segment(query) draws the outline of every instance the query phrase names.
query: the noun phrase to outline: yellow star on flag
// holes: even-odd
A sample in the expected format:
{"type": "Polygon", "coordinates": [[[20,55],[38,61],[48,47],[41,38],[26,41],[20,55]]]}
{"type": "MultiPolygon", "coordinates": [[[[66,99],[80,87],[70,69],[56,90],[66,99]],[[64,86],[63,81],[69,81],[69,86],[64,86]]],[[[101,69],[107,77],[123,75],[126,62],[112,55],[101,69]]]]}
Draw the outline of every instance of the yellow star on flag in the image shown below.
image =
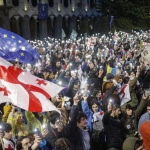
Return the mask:
{"type": "Polygon", "coordinates": [[[23,50],[25,50],[25,47],[23,46],[20,48],[23,50]]]}
{"type": "Polygon", "coordinates": [[[23,42],[19,40],[18,43],[22,43],[23,42]]]}
{"type": "Polygon", "coordinates": [[[13,40],[14,38],[15,40],[15,36],[11,36],[13,40]]]}
{"type": "Polygon", "coordinates": [[[21,56],[24,56],[24,53],[20,53],[21,56]]]}
{"type": "Polygon", "coordinates": [[[4,34],[3,37],[6,38],[7,36],[7,34],[4,34]]]}
{"type": "Polygon", "coordinates": [[[20,60],[17,58],[14,60],[17,62],[20,60]]]}

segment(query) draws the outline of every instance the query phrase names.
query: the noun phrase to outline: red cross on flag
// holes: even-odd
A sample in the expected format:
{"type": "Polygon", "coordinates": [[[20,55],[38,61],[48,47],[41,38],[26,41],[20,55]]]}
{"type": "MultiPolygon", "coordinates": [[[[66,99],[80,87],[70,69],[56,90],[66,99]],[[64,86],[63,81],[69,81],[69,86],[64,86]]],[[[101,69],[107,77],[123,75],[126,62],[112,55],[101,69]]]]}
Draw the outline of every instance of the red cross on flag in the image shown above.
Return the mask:
{"type": "Polygon", "coordinates": [[[23,71],[22,69],[14,67],[12,64],[2,58],[0,58],[0,103],[6,102],[10,102],[15,105],[23,109],[33,112],[38,112],[51,111],[55,110],[58,111],[57,109],[49,99],[53,97],[59,93],[63,88],[51,82],[42,79],[23,71]]]}

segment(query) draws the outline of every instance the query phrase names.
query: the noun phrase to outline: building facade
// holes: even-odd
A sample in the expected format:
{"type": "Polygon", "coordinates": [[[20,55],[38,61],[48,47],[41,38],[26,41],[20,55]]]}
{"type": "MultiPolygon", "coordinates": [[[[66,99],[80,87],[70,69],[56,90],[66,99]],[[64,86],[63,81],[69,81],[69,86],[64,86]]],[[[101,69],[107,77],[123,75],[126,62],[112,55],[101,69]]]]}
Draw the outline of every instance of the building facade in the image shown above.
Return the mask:
{"type": "Polygon", "coordinates": [[[26,39],[34,40],[35,39],[41,39],[41,40],[47,37],[52,37],[60,39],[62,35],[62,29],[63,29],[65,33],[67,38],[69,38],[72,31],[73,30],[74,30],[79,34],[77,35],[82,35],[86,32],[88,36],[89,35],[95,34],[99,32],[99,25],[101,14],[102,13],[97,12],[96,9],[96,0],[0,0],[0,27],[10,30],[20,35],[26,39]],[[46,4],[48,4],[48,17],[45,19],[39,19],[39,12],[38,5],[39,3],[46,4]]]}

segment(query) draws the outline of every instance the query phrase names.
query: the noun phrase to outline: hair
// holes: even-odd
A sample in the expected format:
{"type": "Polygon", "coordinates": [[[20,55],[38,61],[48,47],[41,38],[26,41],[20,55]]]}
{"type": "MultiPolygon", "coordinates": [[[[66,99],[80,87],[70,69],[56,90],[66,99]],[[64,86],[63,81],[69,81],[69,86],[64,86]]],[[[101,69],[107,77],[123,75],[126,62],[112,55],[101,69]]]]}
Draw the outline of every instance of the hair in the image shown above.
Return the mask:
{"type": "Polygon", "coordinates": [[[2,123],[2,131],[9,132],[12,130],[11,124],[9,123],[2,123]]]}
{"type": "Polygon", "coordinates": [[[16,150],[20,150],[24,147],[22,147],[22,142],[25,138],[29,138],[26,136],[21,136],[17,139],[16,144],[16,150]]]}
{"type": "Polygon", "coordinates": [[[98,102],[96,101],[98,100],[94,100],[91,102],[91,106],[93,106],[95,104],[99,106],[98,102]]]}
{"type": "Polygon", "coordinates": [[[116,110],[121,107],[117,104],[115,102],[112,106],[112,110],[116,110]]]}
{"type": "Polygon", "coordinates": [[[137,140],[135,144],[134,150],[138,149],[139,147],[143,145],[143,141],[141,140],[137,140]]]}
{"type": "Polygon", "coordinates": [[[127,104],[126,107],[126,109],[132,110],[132,106],[129,104],[127,104]]]}
{"type": "Polygon", "coordinates": [[[52,124],[56,124],[55,123],[58,117],[59,119],[60,115],[58,112],[54,111],[52,112],[51,113],[49,119],[49,120],[52,124]]]}
{"type": "Polygon", "coordinates": [[[80,123],[81,122],[81,118],[83,118],[87,119],[87,117],[85,113],[81,112],[79,112],[77,118],[77,123],[80,123]]]}
{"type": "Polygon", "coordinates": [[[17,120],[18,120],[20,115],[23,115],[23,113],[19,111],[15,112],[14,116],[15,115],[17,120]]]}
{"type": "Polygon", "coordinates": [[[146,106],[149,107],[150,107],[150,100],[148,100],[146,106]]]}
{"type": "Polygon", "coordinates": [[[123,79],[123,83],[127,84],[129,82],[130,78],[128,77],[124,77],[123,79]]]}
{"type": "Polygon", "coordinates": [[[70,148],[70,143],[68,139],[64,138],[60,138],[56,140],[55,145],[56,150],[65,150],[69,148],[70,148]]]}

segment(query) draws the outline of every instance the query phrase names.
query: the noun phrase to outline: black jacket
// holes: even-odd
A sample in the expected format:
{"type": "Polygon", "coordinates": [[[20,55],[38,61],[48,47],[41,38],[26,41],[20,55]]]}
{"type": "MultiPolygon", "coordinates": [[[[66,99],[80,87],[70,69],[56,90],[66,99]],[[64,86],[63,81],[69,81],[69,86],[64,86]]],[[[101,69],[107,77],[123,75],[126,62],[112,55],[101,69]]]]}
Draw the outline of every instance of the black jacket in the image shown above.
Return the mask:
{"type": "Polygon", "coordinates": [[[46,138],[47,144],[47,146],[50,148],[54,147],[53,148],[55,147],[55,143],[57,139],[62,137],[62,132],[58,132],[57,128],[54,128],[49,125],[51,124],[48,124],[48,135],[47,133],[45,140],[46,138]]]}
{"type": "Polygon", "coordinates": [[[114,147],[112,148],[118,148],[116,149],[122,150],[122,145],[125,139],[125,131],[126,131],[123,126],[120,120],[111,116],[110,117],[111,112],[105,112],[103,119],[104,128],[106,136],[106,141],[107,149],[114,147]]]}
{"type": "Polygon", "coordinates": [[[73,106],[70,113],[69,122],[67,126],[68,136],[68,138],[71,143],[71,150],[83,150],[83,139],[81,131],[81,129],[77,127],[77,123],[76,121],[78,113],[78,106],[73,105],[73,106]]]}

